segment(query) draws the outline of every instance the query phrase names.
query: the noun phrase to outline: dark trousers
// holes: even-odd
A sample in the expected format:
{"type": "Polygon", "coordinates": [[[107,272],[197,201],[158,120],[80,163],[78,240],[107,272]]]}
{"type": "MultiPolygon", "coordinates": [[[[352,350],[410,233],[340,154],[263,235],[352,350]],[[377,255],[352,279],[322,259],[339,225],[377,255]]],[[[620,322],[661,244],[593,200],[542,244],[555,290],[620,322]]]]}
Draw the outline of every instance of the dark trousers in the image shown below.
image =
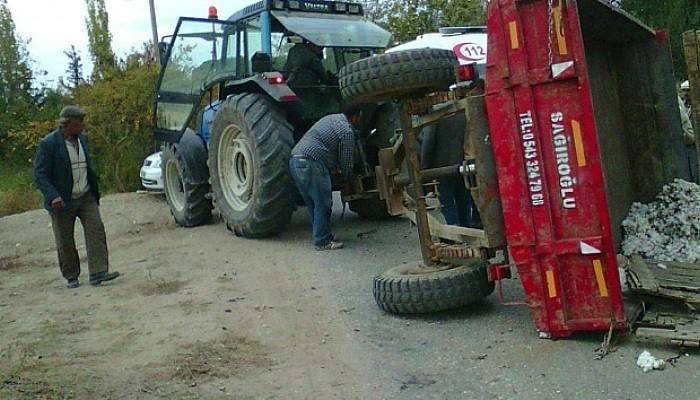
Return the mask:
{"type": "Polygon", "coordinates": [[[313,238],[314,245],[319,246],[325,245],[332,240],[331,227],[332,197],[332,187],[330,174],[327,168],[321,163],[315,160],[307,158],[292,157],[289,162],[289,171],[307,207],[312,222],[313,238]]]}
{"type": "Polygon", "coordinates": [[[482,224],[478,210],[475,206],[471,194],[461,178],[443,178],[439,184],[439,196],[442,207],[442,212],[447,224],[482,229],[482,224]]]}
{"type": "Polygon", "coordinates": [[[108,271],[108,253],[105,230],[100,214],[98,204],[92,195],[88,193],[72,202],[73,206],[69,209],[55,210],[49,211],[57,249],[59,264],[63,277],[67,280],[77,279],[80,274],[80,262],[74,239],[75,222],[78,217],[83,227],[88,259],[88,268],[90,275],[108,271]]]}

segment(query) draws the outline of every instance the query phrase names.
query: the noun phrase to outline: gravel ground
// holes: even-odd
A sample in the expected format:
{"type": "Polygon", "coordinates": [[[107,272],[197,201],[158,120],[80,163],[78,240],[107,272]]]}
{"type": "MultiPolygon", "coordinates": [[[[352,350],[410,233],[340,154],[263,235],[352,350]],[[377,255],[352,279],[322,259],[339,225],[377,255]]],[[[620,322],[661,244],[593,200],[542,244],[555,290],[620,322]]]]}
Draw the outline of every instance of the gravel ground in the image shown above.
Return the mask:
{"type": "MultiPolygon", "coordinates": [[[[147,195],[125,194],[106,197],[102,209],[107,228],[112,266],[125,276],[101,288],[84,287],[68,292],[59,276],[47,215],[40,210],[0,219],[0,398],[98,398],[375,399],[698,399],[700,360],[695,352],[665,370],[643,373],[635,364],[637,355],[647,347],[656,357],[676,356],[676,349],[650,347],[631,338],[618,338],[616,350],[601,361],[594,356],[603,334],[587,334],[557,341],[537,339],[527,308],[501,305],[495,295],[464,310],[425,316],[399,317],[380,312],[371,295],[371,278],[385,269],[420,258],[415,231],[404,218],[381,223],[362,221],[348,211],[341,221],[339,209],[334,214],[335,233],[348,247],[337,252],[315,252],[310,245],[306,213],[298,210],[290,227],[281,236],[265,240],[248,240],[232,237],[220,222],[193,229],[175,228],[163,200],[147,195]]],[[[505,281],[505,296],[511,300],[523,300],[518,280],[505,281]]]]}

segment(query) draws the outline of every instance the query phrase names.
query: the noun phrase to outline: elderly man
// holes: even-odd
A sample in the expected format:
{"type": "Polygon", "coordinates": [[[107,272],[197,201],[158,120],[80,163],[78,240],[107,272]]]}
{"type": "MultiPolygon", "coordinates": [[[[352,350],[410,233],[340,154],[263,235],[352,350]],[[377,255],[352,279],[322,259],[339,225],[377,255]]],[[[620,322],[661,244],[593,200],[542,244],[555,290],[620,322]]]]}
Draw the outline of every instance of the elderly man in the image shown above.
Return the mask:
{"type": "Polygon", "coordinates": [[[95,170],[88,152],[87,139],[83,133],[85,112],[76,106],[66,106],[61,110],[58,128],[41,140],[36,153],[34,163],[34,180],[44,198],[44,206],[50,214],[56,245],[61,273],[66,280],[68,289],[79,287],[80,263],[74,239],[75,219],[79,218],[83,227],[87,251],[90,284],[95,285],[114,279],[119,276],[119,272],[108,272],[108,253],[105,231],[99,210],[100,195],[95,170]]]}
{"type": "Polygon", "coordinates": [[[354,106],[345,106],[342,113],[325,116],[310,128],[293,149],[289,164],[289,171],[307,206],[312,221],[313,241],[317,250],[335,250],[343,247],[343,243],[335,241],[331,231],[332,191],[331,172],[341,170],[343,177],[347,180],[353,176],[353,161],[355,140],[354,131],[360,124],[361,108],[354,106]]]}

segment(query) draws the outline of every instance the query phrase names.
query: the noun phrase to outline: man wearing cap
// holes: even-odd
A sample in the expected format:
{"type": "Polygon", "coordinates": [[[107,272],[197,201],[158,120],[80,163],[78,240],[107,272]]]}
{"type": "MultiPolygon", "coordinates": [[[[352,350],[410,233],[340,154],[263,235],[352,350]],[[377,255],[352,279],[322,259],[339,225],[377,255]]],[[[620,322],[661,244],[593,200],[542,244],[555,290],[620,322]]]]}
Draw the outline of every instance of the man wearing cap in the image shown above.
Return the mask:
{"type": "Polygon", "coordinates": [[[34,159],[34,180],[44,199],[44,206],[50,214],[57,250],[61,273],[67,281],[67,288],[75,288],[79,287],[80,264],[74,238],[75,219],[79,218],[83,227],[88,257],[89,280],[92,285],[98,285],[106,281],[112,280],[119,276],[119,272],[109,272],[108,255],[105,231],[99,210],[99,202],[100,196],[96,174],[88,152],[87,139],[83,133],[85,112],[76,106],[67,106],[62,109],[58,123],[58,128],[41,140],[34,159]]]}

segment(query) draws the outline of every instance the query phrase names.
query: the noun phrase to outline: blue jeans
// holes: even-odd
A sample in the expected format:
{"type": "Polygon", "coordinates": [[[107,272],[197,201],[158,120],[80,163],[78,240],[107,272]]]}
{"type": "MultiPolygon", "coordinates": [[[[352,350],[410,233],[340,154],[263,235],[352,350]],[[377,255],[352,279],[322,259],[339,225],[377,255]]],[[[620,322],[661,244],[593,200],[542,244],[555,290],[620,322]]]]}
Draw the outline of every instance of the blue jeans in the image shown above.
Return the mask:
{"type": "Polygon", "coordinates": [[[482,224],[478,210],[475,206],[470,191],[466,188],[462,178],[442,178],[439,184],[439,196],[442,207],[442,212],[448,225],[456,225],[464,227],[481,228],[482,224]]]}
{"type": "Polygon", "coordinates": [[[332,192],[331,178],[328,169],[321,163],[313,159],[305,158],[291,157],[289,163],[289,171],[296,185],[306,204],[312,221],[313,241],[315,246],[321,246],[325,245],[333,239],[331,232],[332,192]]]}

